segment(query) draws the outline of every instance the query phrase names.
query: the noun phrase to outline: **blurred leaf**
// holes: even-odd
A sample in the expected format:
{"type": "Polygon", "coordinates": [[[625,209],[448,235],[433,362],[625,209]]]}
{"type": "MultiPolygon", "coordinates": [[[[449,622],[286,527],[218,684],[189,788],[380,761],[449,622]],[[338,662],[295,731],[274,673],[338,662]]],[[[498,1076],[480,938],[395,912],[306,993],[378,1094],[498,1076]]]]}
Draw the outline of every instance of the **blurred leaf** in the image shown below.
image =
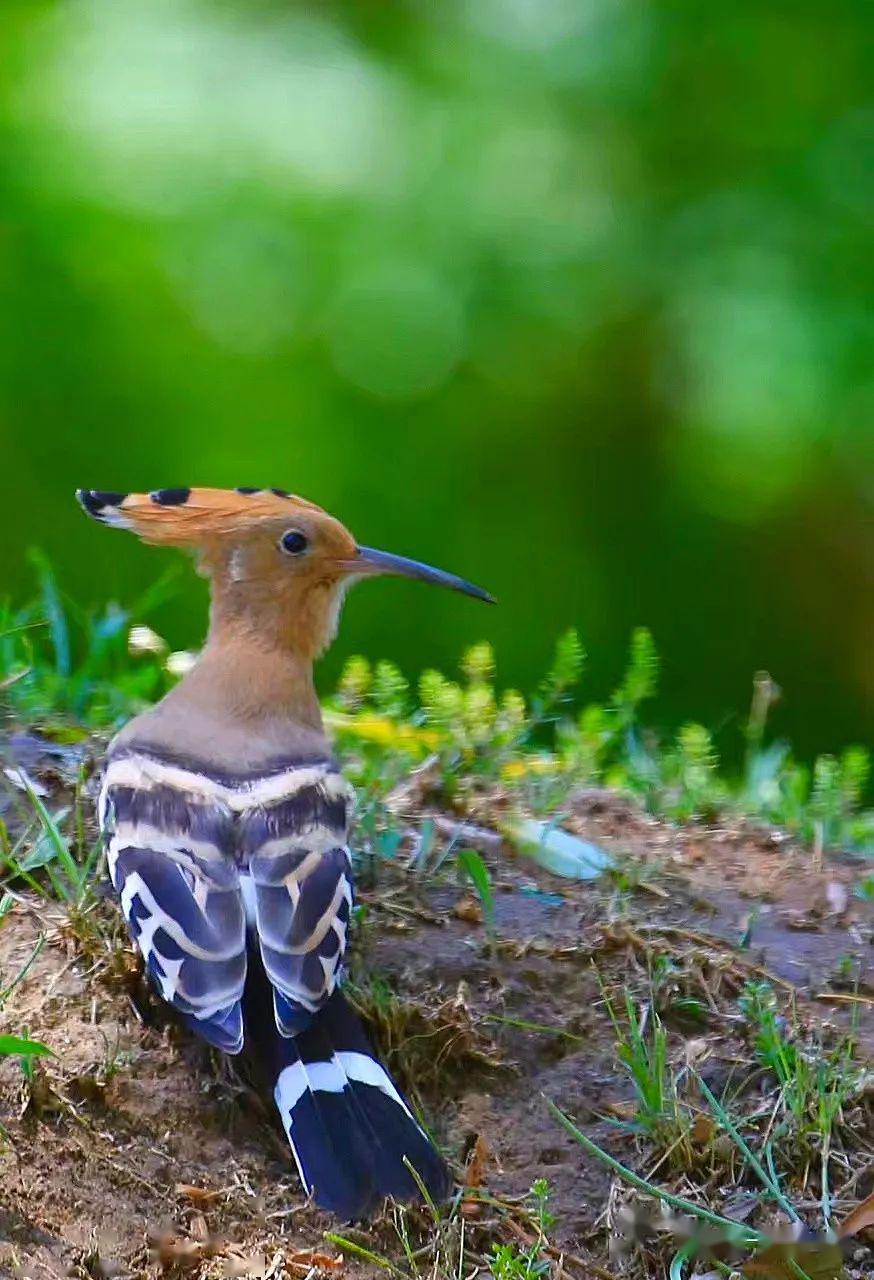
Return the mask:
{"type": "Polygon", "coordinates": [[[69,676],[71,669],[71,655],[69,631],[65,614],[60,598],[53,569],[43,552],[35,548],[30,551],[30,561],[36,568],[42,596],[42,601],[54,649],[56,671],[61,676],[69,676]]]}
{"type": "Polygon", "coordinates": [[[41,1042],[24,1038],[10,1034],[0,1034],[0,1056],[20,1056],[25,1057],[48,1056],[55,1056],[52,1050],[41,1042]]]}
{"type": "Polygon", "coordinates": [[[566,878],[585,880],[594,879],[612,866],[613,862],[609,855],[598,846],[549,823],[528,819],[510,827],[507,833],[522,853],[533,858],[542,867],[553,874],[566,878]]]}
{"type": "Polygon", "coordinates": [[[44,827],[34,843],[30,851],[18,863],[18,867],[24,871],[31,871],[44,867],[57,860],[59,856],[58,839],[63,839],[59,831],[59,824],[69,815],[69,809],[64,808],[51,815],[51,829],[44,827]]]}

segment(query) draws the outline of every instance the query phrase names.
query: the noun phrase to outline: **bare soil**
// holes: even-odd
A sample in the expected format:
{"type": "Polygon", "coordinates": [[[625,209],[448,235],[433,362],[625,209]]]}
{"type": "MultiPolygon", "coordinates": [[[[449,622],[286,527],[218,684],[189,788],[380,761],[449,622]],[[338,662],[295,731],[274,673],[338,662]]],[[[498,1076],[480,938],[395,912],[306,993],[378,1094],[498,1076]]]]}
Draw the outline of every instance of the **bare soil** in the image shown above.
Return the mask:
{"type": "MultiPolygon", "coordinates": [[[[584,1153],[552,1120],[542,1099],[549,1096],[590,1135],[625,1163],[644,1168],[643,1150],[621,1120],[630,1116],[631,1087],[616,1058],[615,1039],[599,988],[644,994],[660,956],[670,965],[669,996],[693,994],[704,1009],[703,1023],[670,1019],[675,1052],[691,1056],[716,1090],[745,1065],[738,1047],[737,995],[747,979],[768,977],[812,1024],[846,1026],[854,1013],[864,1053],[874,1054],[874,909],[851,894],[860,868],[840,859],[817,867],[811,854],[774,834],[741,827],[678,829],[651,819],[621,799],[597,790],[578,797],[569,826],[612,852],[625,876],[580,884],[556,879],[485,835],[480,845],[496,884],[494,935],[489,937],[474,899],[456,882],[420,884],[389,865],[362,892],[366,913],[356,938],[353,987],[381,1046],[463,1180],[472,1150],[485,1157],[483,1184],[497,1204],[469,1207],[471,1258],[527,1229],[520,1203],[535,1177],[548,1178],[556,1224],[551,1235],[570,1275],[601,1277],[618,1274],[607,1254],[605,1224],[617,1193],[611,1174],[584,1153]]],[[[305,1203],[273,1115],[226,1063],[181,1032],[148,992],[107,900],[86,921],[69,921],[60,906],[27,897],[0,924],[0,984],[16,975],[41,940],[42,949],[0,1016],[2,1029],[42,1039],[57,1056],[39,1061],[29,1083],[15,1061],[0,1067],[0,1118],[10,1137],[0,1144],[0,1274],[33,1277],[308,1276],[316,1270],[354,1275],[375,1270],[323,1237],[325,1230],[345,1230],[305,1203]]],[[[404,1263],[389,1214],[367,1234],[344,1233],[404,1263]]],[[[838,1214],[873,1189],[874,1162],[836,1188],[838,1214]]],[[[731,1209],[743,1187],[709,1187],[714,1206],[731,1209]]],[[[425,1231],[424,1218],[411,1215],[413,1235],[425,1231]]]]}

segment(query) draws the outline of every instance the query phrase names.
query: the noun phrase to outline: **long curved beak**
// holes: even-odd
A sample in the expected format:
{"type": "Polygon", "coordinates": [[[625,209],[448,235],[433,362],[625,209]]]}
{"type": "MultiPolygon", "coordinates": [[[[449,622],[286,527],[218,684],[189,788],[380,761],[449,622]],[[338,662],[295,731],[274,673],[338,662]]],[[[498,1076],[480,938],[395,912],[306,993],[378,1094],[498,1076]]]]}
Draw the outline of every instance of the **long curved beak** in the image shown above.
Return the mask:
{"type": "Polygon", "coordinates": [[[495,598],[483,589],[458,576],[403,556],[393,554],[358,545],[356,557],[352,560],[343,562],[342,566],[346,571],[358,575],[388,574],[410,578],[452,589],[488,603],[496,603],[495,598]]]}

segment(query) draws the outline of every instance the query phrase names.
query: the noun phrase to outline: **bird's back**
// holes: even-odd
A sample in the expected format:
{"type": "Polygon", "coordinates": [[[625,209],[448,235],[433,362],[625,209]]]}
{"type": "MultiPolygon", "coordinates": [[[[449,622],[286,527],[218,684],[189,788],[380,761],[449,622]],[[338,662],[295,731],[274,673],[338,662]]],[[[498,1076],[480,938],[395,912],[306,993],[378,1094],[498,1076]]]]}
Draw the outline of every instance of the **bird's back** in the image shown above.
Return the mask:
{"type": "Polygon", "coordinates": [[[247,932],[257,948],[274,989],[277,1023],[292,1032],[331,995],[339,975],[352,899],[351,869],[346,844],[350,790],[331,759],[278,759],[254,771],[232,774],[166,747],[140,746],[133,735],[109,749],[101,792],[100,819],[106,838],[110,874],[132,934],[159,989],[205,1039],[228,1052],[238,1052],[243,1042],[241,1007],[246,971],[247,932]]]}
{"type": "Polygon", "coordinates": [[[348,1220],[367,1214],[388,1194],[407,1199],[419,1194],[408,1161],[436,1200],[442,1198],[449,1186],[446,1168],[372,1050],[359,1023],[339,989],[353,897],[350,856],[346,844],[351,791],[331,758],[288,758],[266,761],[256,770],[233,773],[127,733],[108,752],[99,803],[111,877],[132,936],[158,989],[192,1029],[213,1046],[235,1055],[249,1039],[273,1076],[275,1100],[304,1186],[320,1204],[348,1220]]]}

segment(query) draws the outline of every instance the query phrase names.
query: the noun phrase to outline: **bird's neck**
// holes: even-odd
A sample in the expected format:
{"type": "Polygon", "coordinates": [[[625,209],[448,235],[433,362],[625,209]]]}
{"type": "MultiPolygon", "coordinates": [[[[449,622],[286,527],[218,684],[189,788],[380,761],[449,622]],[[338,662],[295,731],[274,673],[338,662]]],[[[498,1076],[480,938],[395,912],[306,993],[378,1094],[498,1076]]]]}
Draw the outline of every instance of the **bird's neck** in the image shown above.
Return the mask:
{"type": "Polygon", "coordinates": [[[208,772],[211,767],[234,774],[275,768],[278,762],[329,759],[331,755],[314,686],[311,662],[265,643],[263,637],[211,633],[196,665],[157,705],[128,723],[113,742],[113,749],[133,747],[192,762],[192,769],[208,772]]]}
{"type": "Polygon", "coordinates": [[[217,765],[232,772],[269,767],[277,760],[330,757],[313,678],[313,654],[295,640],[307,620],[294,613],[293,603],[267,591],[257,591],[214,589],[207,640],[195,666],[155,707],[129,723],[115,741],[119,747],[132,744],[217,765]]]}
{"type": "Polygon", "coordinates": [[[264,723],[285,721],[320,733],[322,729],[322,717],[314,683],[312,661],[271,642],[270,638],[251,632],[215,632],[211,629],[206,644],[196,665],[178,686],[179,697],[213,712],[217,718],[225,719],[255,731],[264,723]]]}
{"type": "Polygon", "coordinates": [[[210,697],[220,697],[237,720],[252,724],[264,719],[284,718],[321,731],[322,719],[313,679],[313,655],[303,631],[307,623],[303,602],[275,589],[275,584],[236,580],[229,574],[216,574],[212,583],[208,637],[200,659],[188,680],[210,697]]]}
{"type": "Polygon", "coordinates": [[[208,637],[197,663],[177,687],[174,700],[217,720],[256,735],[270,726],[287,724],[290,731],[322,732],[321,711],[314,685],[312,657],[297,640],[294,603],[257,584],[213,583],[208,637]]]}

